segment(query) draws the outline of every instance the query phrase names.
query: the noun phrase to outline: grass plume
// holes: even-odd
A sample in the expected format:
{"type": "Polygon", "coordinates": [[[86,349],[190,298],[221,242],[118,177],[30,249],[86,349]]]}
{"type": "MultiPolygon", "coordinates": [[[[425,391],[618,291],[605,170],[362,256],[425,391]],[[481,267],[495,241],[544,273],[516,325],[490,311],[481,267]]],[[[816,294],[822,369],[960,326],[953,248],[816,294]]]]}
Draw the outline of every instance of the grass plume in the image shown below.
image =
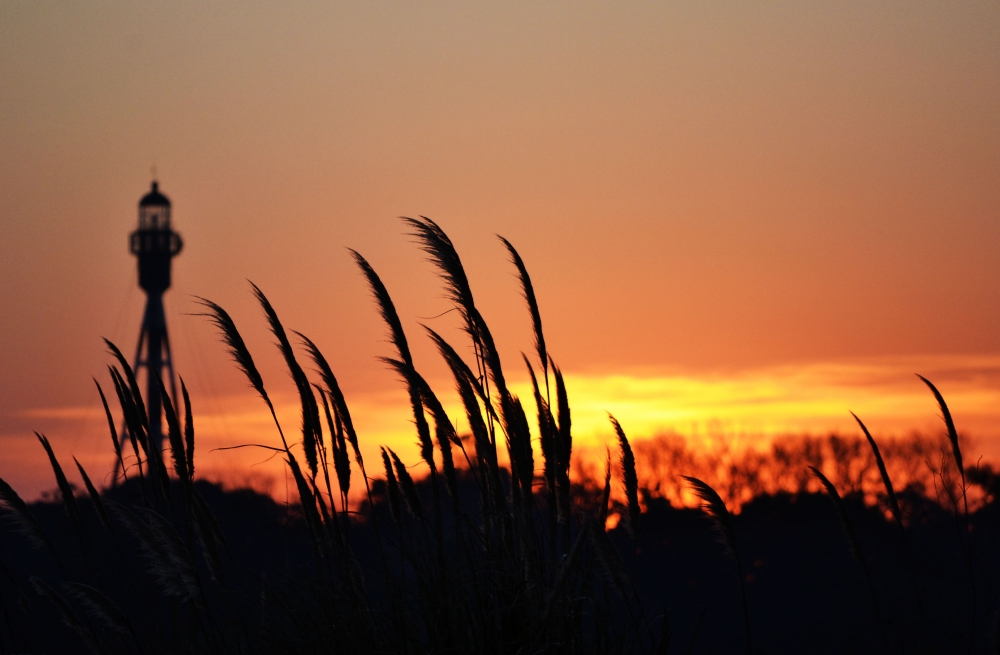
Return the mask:
{"type": "Polygon", "coordinates": [[[327,393],[338,417],[343,423],[346,438],[351,445],[357,462],[363,472],[364,466],[357,435],[348,405],[330,365],[317,346],[309,339],[300,333],[296,333],[302,340],[311,358],[317,367],[326,388],[327,393]]]}
{"type": "Polygon", "coordinates": [[[511,243],[504,237],[497,235],[507,250],[512,262],[517,269],[519,281],[521,282],[523,295],[531,316],[536,353],[541,364],[546,387],[548,387],[548,358],[542,325],[542,321],[530,276],[520,255],[511,243]]]}
{"type": "Polygon", "coordinates": [[[628,517],[627,528],[635,544],[638,539],[638,527],[640,512],[638,496],[638,482],[635,459],[626,435],[615,417],[609,414],[609,419],[615,431],[621,451],[621,462],[623,478],[623,484],[627,501],[628,517]]]}
{"type": "Polygon", "coordinates": [[[149,429],[149,424],[144,402],[133,370],[118,347],[108,339],[104,340],[110,351],[117,360],[126,379],[137,411],[138,417],[143,427],[148,431],[149,429]]]}
{"type": "Polygon", "coordinates": [[[942,418],[945,423],[949,440],[956,465],[961,475],[964,494],[965,478],[965,471],[957,431],[950,411],[945,400],[942,395],[933,383],[925,377],[918,375],[917,377],[927,385],[932,392],[942,413],[942,418]]]}
{"type": "Polygon", "coordinates": [[[204,298],[196,297],[197,301],[210,311],[202,314],[208,318],[218,329],[231,357],[246,377],[252,387],[267,405],[280,436],[284,450],[288,453],[288,445],[277,418],[273,404],[264,386],[263,380],[256,366],[252,356],[234,322],[228,313],[219,305],[204,298]]]}
{"type": "Polygon", "coordinates": [[[386,288],[373,268],[361,254],[354,250],[350,250],[358,266],[361,270],[369,285],[372,294],[376,301],[381,316],[389,328],[391,342],[396,350],[404,368],[397,370],[407,383],[407,389],[418,436],[422,456],[433,472],[436,472],[433,456],[433,445],[431,441],[429,426],[424,415],[420,390],[410,373],[416,373],[409,347],[400,319],[386,288]]]}
{"type": "Polygon", "coordinates": [[[272,333],[278,341],[278,347],[284,358],[288,369],[299,394],[301,406],[301,420],[303,437],[302,444],[308,466],[313,478],[317,476],[318,468],[317,448],[321,435],[321,428],[319,420],[318,405],[312,392],[311,386],[305,374],[297,362],[293,349],[283,326],[270,302],[261,290],[254,283],[250,282],[254,295],[264,312],[272,333]]]}

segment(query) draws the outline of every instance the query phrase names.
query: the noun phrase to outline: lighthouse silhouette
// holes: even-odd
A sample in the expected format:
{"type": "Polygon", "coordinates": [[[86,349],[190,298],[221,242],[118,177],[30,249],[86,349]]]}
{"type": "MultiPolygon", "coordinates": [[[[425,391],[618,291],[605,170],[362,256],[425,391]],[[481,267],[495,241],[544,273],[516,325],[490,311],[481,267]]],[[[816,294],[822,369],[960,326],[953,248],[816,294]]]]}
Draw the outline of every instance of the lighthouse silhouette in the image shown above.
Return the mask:
{"type": "Polygon", "coordinates": [[[139,203],[138,227],[129,237],[130,251],[137,257],[139,284],[147,296],[133,367],[138,375],[140,368],[145,369],[147,381],[147,408],[151,446],[161,453],[163,436],[162,421],[162,404],[160,381],[169,387],[172,397],[176,398],[176,386],[163,302],[163,294],[170,288],[172,259],[181,251],[183,244],[180,235],[171,228],[171,204],[169,199],[159,191],[158,182],[154,180],[148,193],[142,197],[139,203]],[[163,378],[164,367],[168,370],[169,380],[163,378]]]}

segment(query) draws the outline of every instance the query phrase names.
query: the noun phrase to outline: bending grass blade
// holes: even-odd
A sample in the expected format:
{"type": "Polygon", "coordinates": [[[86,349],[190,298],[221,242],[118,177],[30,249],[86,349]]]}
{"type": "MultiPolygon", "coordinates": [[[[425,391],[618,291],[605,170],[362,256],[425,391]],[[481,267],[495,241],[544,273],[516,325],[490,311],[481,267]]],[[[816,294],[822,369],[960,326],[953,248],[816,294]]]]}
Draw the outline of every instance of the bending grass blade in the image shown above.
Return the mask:
{"type": "Polygon", "coordinates": [[[381,317],[389,329],[391,342],[398,352],[400,360],[412,367],[413,361],[401,322],[388,292],[382,281],[368,261],[359,253],[352,249],[348,249],[367,281],[371,292],[377,303],[381,317]]]}
{"type": "Polygon", "coordinates": [[[334,465],[335,472],[338,479],[338,486],[345,499],[349,493],[351,478],[351,471],[349,458],[347,453],[344,435],[343,423],[338,416],[335,424],[329,405],[326,394],[321,392],[321,397],[329,431],[331,435],[331,447],[333,451],[334,465]]]}
{"type": "Polygon", "coordinates": [[[343,423],[346,437],[354,452],[356,461],[364,475],[364,466],[354,425],[346,400],[333,373],[332,369],[325,358],[314,343],[303,334],[296,332],[305,346],[313,361],[319,369],[320,375],[326,387],[326,391],[337,415],[343,423]]]}
{"type": "Polygon", "coordinates": [[[736,537],[731,515],[721,497],[711,486],[697,478],[686,476],[682,476],[692,488],[695,493],[702,502],[702,507],[720,536],[720,541],[725,547],[727,554],[737,558],[738,550],[736,537]]]}
{"type": "Polygon", "coordinates": [[[109,366],[108,368],[114,384],[120,407],[124,416],[125,426],[140,469],[140,477],[142,473],[142,458],[140,454],[140,446],[142,451],[142,455],[148,458],[148,446],[144,431],[138,418],[137,411],[135,404],[127,388],[127,384],[116,367],[109,366]]]}
{"type": "Polygon", "coordinates": [[[917,375],[931,390],[937,402],[942,413],[942,417],[946,425],[949,440],[951,444],[954,458],[962,478],[963,484],[963,497],[965,492],[965,474],[960,446],[957,431],[950,411],[942,395],[932,382],[920,375],[917,375]]]}
{"type": "Polygon", "coordinates": [[[861,428],[869,444],[875,458],[889,502],[891,511],[895,520],[902,530],[901,513],[897,498],[894,491],[893,486],[879,449],[875,441],[865,425],[852,411],[851,414],[855,419],[861,428]]]}
{"type": "MultiPolygon", "coordinates": [[[[458,489],[452,449],[452,443],[456,442],[460,443],[455,429],[445,410],[429,385],[421,375],[411,368],[408,373],[412,376],[412,382],[417,386],[424,405],[431,414],[435,423],[435,434],[442,459],[442,467],[448,491],[453,498],[457,498],[458,489]]],[[[401,362],[386,361],[392,365],[402,374],[401,362]]]]}
{"type": "Polygon", "coordinates": [[[410,234],[417,239],[421,248],[438,268],[440,276],[445,282],[447,296],[455,303],[465,319],[467,332],[479,348],[480,353],[498,393],[501,417],[506,421],[506,412],[509,395],[498,352],[490,330],[475,305],[469,283],[462,264],[454,245],[442,229],[431,219],[421,215],[420,219],[403,217],[403,221],[414,230],[410,234]]]}
{"type": "Polygon", "coordinates": [[[842,527],[848,540],[849,548],[853,558],[860,563],[864,562],[863,554],[859,543],[857,539],[853,524],[846,512],[841,496],[831,481],[817,468],[813,466],[808,466],[814,476],[820,481],[828,495],[834,503],[836,510],[841,521],[842,527]]]}
{"type": "Polygon", "coordinates": [[[108,516],[101,496],[89,477],[84,468],[74,456],[74,460],[83,480],[95,510],[101,522],[106,528],[111,529],[110,520],[108,516]]]}
{"type": "MultiPolygon", "coordinates": [[[[964,551],[969,579],[971,600],[971,623],[970,634],[974,635],[978,616],[977,605],[978,605],[974,571],[972,541],[970,530],[971,525],[969,515],[966,478],[957,431],[950,411],[943,397],[934,384],[922,376],[917,376],[929,387],[938,403],[946,426],[955,462],[961,476],[963,505],[965,522],[964,551]]],[[[970,637],[969,651],[971,654],[975,638],[970,637]]]]}
{"type": "Polygon", "coordinates": [[[437,469],[433,455],[433,444],[423,411],[421,383],[426,384],[413,367],[403,362],[381,356],[380,360],[395,371],[402,379],[406,385],[411,397],[411,403],[418,434],[418,441],[421,457],[430,469],[433,475],[437,473],[437,469]]]}
{"type": "Polygon", "coordinates": [[[223,341],[237,366],[247,378],[251,385],[268,407],[280,436],[284,449],[288,453],[288,445],[276,416],[274,406],[265,389],[262,378],[244,341],[231,317],[222,307],[211,301],[201,297],[196,297],[197,301],[210,311],[202,314],[215,324],[221,333],[223,341]]]}
{"type": "MultiPolygon", "coordinates": [[[[381,316],[389,328],[391,341],[396,349],[400,360],[405,368],[415,372],[412,358],[400,319],[386,288],[377,274],[365,258],[356,251],[350,250],[356,262],[368,282],[372,294],[376,301],[381,316]]],[[[406,383],[421,448],[421,454],[432,470],[432,474],[436,473],[433,457],[433,446],[427,421],[423,411],[420,390],[407,371],[401,371],[396,368],[406,383]]]]}
{"type": "Polygon", "coordinates": [[[466,320],[468,332],[473,338],[477,337],[477,328],[473,316],[475,306],[470,286],[460,259],[450,239],[442,229],[431,219],[422,216],[418,219],[406,217],[401,218],[412,230],[409,235],[416,239],[421,249],[438,269],[439,275],[444,281],[448,298],[462,310],[466,320]]]}
{"type": "Polygon", "coordinates": [[[250,282],[254,295],[264,312],[272,333],[278,341],[278,347],[284,358],[287,367],[300,396],[302,419],[303,447],[308,468],[314,480],[318,472],[317,445],[321,437],[318,407],[307,378],[296,360],[294,352],[276,312],[264,294],[254,283],[250,282]]]}
{"type": "MultiPolygon", "coordinates": [[[[110,408],[102,388],[96,378],[92,378],[98,390],[106,415],[108,421],[109,429],[118,465],[125,476],[125,467],[123,459],[118,435],[110,408]]],[[[125,478],[127,483],[127,475],[125,478]]]]}
{"type": "Polygon", "coordinates": [[[682,476],[691,486],[703,503],[702,507],[719,533],[728,553],[735,559],[739,578],[747,637],[747,650],[748,654],[752,653],[750,624],[746,596],[745,585],[732,517],[723,500],[715,490],[704,482],[694,477],[682,476]]]}
{"type": "Polygon", "coordinates": [[[492,467],[496,467],[496,452],[495,445],[489,437],[489,433],[479,405],[480,400],[488,412],[491,408],[489,401],[468,365],[464,362],[451,345],[430,328],[423,326],[434,342],[439,352],[448,364],[456,383],[456,388],[462,401],[475,440],[477,457],[488,463],[492,467]]]}
{"type": "Polygon", "coordinates": [[[543,475],[546,482],[546,487],[550,497],[550,504],[554,507],[555,479],[555,471],[554,436],[553,423],[547,401],[542,398],[536,376],[532,366],[526,355],[522,354],[531,381],[533,394],[537,409],[537,420],[539,428],[539,438],[543,459],[543,475]]]}
{"type": "MultiPolygon", "coordinates": [[[[557,417],[558,423],[554,441],[554,450],[557,462],[556,473],[558,517],[559,522],[568,526],[571,512],[571,488],[569,474],[572,451],[572,444],[571,417],[568,396],[561,371],[550,358],[550,365],[553,370],[556,384],[557,398],[557,417]]],[[[568,527],[564,541],[568,543],[568,527]]]]}
{"type": "Polygon", "coordinates": [[[874,456],[889,500],[891,513],[900,532],[900,537],[907,560],[908,568],[914,593],[921,630],[925,641],[927,640],[926,625],[920,591],[916,576],[916,570],[906,537],[905,528],[902,522],[900,507],[892,485],[892,482],[877,444],[865,425],[852,411],[851,413],[861,428],[870,446],[874,456]]]}
{"type": "Polygon", "coordinates": [[[161,379],[157,378],[159,384],[161,397],[168,427],[168,440],[174,465],[175,473],[185,486],[189,486],[190,482],[187,467],[187,456],[184,449],[184,442],[178,417],[171,399],[161,379]]]}
{"type": "Polygon", "coordinates": [[[240,370],[244,373],[251,385],[267,404],[272,405],[266,392],[262,378],[247,347],[234,322],[228,313],[219,305],[205,298],[196,296],[197,301],[210,311],[201,315],[210,319],[220,331],[225,345],[240,370]]]}
{"type": "Polygon", "coordinates": [[[116,345],[105,337],[104,341],[113,355],[118,361],[123,371],[134,402],[137,410],[138,417],[144,429],[148,432],[149,428],[148,418],[142,396],[137,383],[134,372],[116,345]]]}
{"type": "Polygon", "coordinates": [[[879,627],[880,636],[884,652],[889,653],[888,641],[885,632],[885,627],[877,600],[869,569],[855,531],[853,523],[847,513],[842,499],[834,484],[817,468],[809,465],[810,470],[821,483],[834,504],[849,544],[849,549],[853,557],[862,567],[866,580],[866,584],[879,627]]]}

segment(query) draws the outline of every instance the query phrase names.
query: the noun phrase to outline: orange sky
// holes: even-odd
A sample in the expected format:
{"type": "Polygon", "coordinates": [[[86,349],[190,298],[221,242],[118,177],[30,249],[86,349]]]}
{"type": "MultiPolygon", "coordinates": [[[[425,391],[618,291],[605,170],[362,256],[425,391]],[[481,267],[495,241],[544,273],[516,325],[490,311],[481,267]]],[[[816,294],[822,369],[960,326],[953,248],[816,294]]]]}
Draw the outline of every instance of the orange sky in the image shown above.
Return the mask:
{"type": "Polygon", "coordinates": [[[638,432],[725,424],[732,433],[843,429],[846,408],[879,412],[885,430],[924,429],[936,413],[911,374],[939,370],[973,432],[991,436],[1000,401],[1000,247],[1000,7],[995,3],[676,3],[493,5],[198,3],[84,4],[6,2],[0,5],[0,393],[0,476],[33,493],[52,484],[36,470],[30,429],[45,429],[62,457],[106,449],[91,380],[106,364],[101,335],[134,349],[143,300],[126,242],[154,163],[185,243],[166,302],[178,368],[190,385],[209,442],[239,440],[251,399],[205,320],[193,316],[192,293],[217,300],[236,317],[273,388],[289,386],[244,279],[253,279],[269,296],[288,325],[313,337],[334,365],[349,397],[369,409],[372,435],[407,440],[405,415],[393,414],[400,385],[374,359],[388,351],[377,315],[344,247],[358,248],[380,272],[411,332],[418,367],[432,380],[444,375],[435,355],[417,334],[419,320],[456,333],[439,285],[395,217],[422,214],[436,219],[454,238],[509,369],[531,345],[530,325],[496,232],[517,245],[534,279],[551,350],[577,387],[581,413],[611,411],[638,432]]]}

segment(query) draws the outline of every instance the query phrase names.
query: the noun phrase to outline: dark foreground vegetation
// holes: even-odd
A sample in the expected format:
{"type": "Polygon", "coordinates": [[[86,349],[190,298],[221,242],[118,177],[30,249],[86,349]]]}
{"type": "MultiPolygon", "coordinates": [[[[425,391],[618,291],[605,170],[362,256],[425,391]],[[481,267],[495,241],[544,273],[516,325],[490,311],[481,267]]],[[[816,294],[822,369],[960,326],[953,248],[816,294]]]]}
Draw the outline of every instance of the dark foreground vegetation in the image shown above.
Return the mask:
{"type": "MultiPolygon", "coordinates": [[[[302,428],[291,442],[275,418],[276,443],[295,485],[299,502],[289,507],[250,491],[227,491],[196,478],[194,418],[189,398],[163,395],[167,434],[164,452],[156,448],[135,375],[113,344],[107,411],[112,444],[123,472],[114,488],[98,491],[78,464],[86,489],[77,494],[44,436],[38,436],[59,487],[55,500],[27,505],[0,480],[6,525],[0,543],[0,647],[4,652],[193,653],[997,653],[1000,523],[997,478],[988,467],[963,465],[959,438],[945,401],[926,380],[946,422],[942,457],[926,463],[931,486],[894,483],[896,453],[882,452],[859,418],[863,442],[828,442],[828,448],[864,446],[869,467],[858,473],[844,459],[771,453],[796,470],[794,494],[756,475],[761,463],[730,467],[725,487],[669,457],[644,469],[642,445],[634,450],[619,422],[609,418],[619,445],[595,480],[570,479],[573,451],[570,405],[560,371],[548,355],[529,275],[513,246],[503,241],[517,269],[535,330],[536,352],[523,358],[534,383],[534,417],[508,389],[498,353],[449,238],[430,219],[405,220],[440,274],[470,341],[458,349],[425,328],[452,371],[471,434],[460,436],[432,390],[415,369],[400,320],[376,272],[355,252],[396,351],[386,359],[408,391],[422,460],[419,479],[387,448],[378,462],[364,462],[345,397],[319,349],[304,335],[289,336],[263,292],[253,287],[302,399],[302,428]],[[702,509],[676,509],[661,486],[681,482],[702,501],[702,509]],[[876,504],[865,503],[864,477],[870,473],[881,484],[876,504]],[[352,487],[364,489],[365,503],[353,508],[346,502],[352,487]],[[756,485],[750,500],[739,486],[756,485]],[[316,375],[305,374],[303,355],[316,375]]],[[[207,300],[203,303],[239,366],[273,416],[270,397],[234,322],[222,308],[207,300]]]]}

